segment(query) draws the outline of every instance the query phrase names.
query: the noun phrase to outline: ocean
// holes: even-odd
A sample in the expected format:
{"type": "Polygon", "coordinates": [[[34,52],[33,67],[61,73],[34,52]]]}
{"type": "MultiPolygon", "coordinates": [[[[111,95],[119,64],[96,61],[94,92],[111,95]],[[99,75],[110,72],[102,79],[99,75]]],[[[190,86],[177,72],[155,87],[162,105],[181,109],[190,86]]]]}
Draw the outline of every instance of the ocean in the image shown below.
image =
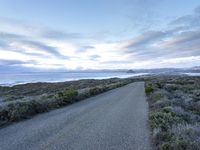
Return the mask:
{"type": "Polygon", "coordinates": [[[147,73],[138,73],[132,74],[134,73],[118,72],[45,72],[39,73],[8,73],[0,74],[0,85],[3,86],[10,86],[14,85],[27,83],[44,82],[60,82],[76,80],[83,79],[104,79],[116,77],[121,78],[131,77],[134,76],[144,75],[147,73]]]}
{"type": "MultiPolygon", "coordinates": [[[[124,78],[136,76],[145,75],[149,73],[135,73],[117,72],[38,72],[36,73],[4,73],[0,74],[0,86],[11,86],[19,84],[31,83],[40,82],[60,82],[76,80],[85,79],[104,79],[117,77],[120,78],[124,78]]],[[[191,76],[200,76],[200,73],[182,73],[191,76]]]]}

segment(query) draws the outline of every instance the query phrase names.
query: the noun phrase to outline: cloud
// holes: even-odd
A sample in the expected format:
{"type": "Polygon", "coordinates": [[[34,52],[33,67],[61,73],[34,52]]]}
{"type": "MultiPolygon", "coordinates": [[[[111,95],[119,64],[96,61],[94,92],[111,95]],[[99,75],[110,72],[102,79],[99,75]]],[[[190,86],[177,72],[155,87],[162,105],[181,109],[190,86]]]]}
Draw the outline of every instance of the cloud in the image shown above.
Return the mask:
{"type": "MultiPolygon", "coordinates": [[[[50,28],[41,24],[40,25],[28,22],[22,21],[24,20],[19,20],[8,18],[0,17],[1,24],[0,25],[1,28],[10,29],[11,32],[16,33],[19,35],[19,33],[25,35],[26,35],[30,37],[47,39],[58,40],[74,40],[82,38],[84,38],[86,37],[79,33],[77,33],[71,32],[58,30],[53,28],[50,28]]],[[[13,35],[10,36],[14,37],[13,35]]]]}
{"type": "Polygon", "coordinates": [[[104,61],[100,63],[107,64],[132,64],[134,62],[130,60],[128,61],[124,60],[120,61],[116,60],[117,61],[104,61]]]}
{"type": "Polygon", "coordinates": [[[67,33],[63,31],[58,31],[49,29],[49,30],[44,29],[43,32],[42,30],[40,34],[39,32],[39,36],[43,37],[44,38],[54,39],[61,40],[78,39],[79,39],[84,37],[80,34],[78,33],[73,33],[67,32],[67,33]]]}
{"type": "Polygon", "coordinates": [[[20,65],[26,63],[24,61],[16,60],[0,60],[0,66],[7,66],[20,65]]]}
{"type": "Polygon", "coordinates": [[[1,41],[0,42],[0,48],[4,48],[8,46],[7,45],[5,42],[1,41]]]}
{"type": "Polygon", "coordinates": [[[68,57],[63,55],[59,53],[58,49],[55,47],[49,46],[47,43],[43,42],[39,42],[34,39],[33,38],[21,35],[8,33],[4,32],[0,32],[0,46],[2,49],[6,49],[12,51],[16,51],[22,53],[36,55],[40,56],[38,55],[44,56],[45,54],[49,54],[55,56],[55,57],[59,57],[63,59],[68,59],[68,57]],[[43,52],[45,53],[42,53],[43,52]]]}
{"type": "Polygon", "coordinates": [[[53,55],[54,56],[59,57],[63,59],[68,59],[68,57],[63,55],[60,53],[59,52],[56,47],[49,46],[43,43],[35,41],[22,41],[23,46],[24,45],[27,45],[28,47],[33,48],[33,51],[36,50],[42,51],[53,55]]]}
{"type": "Polygon", "coordinates": [[[92,55],[88,57],[90,58],[88,59],[93,60],[97,60],[102,57],[99,55],[92,55]]]}
{"type": "Polygon", "coordinates": [[[199,41],[200,43],[200,30],[195,30],[197,31],[193,31],[183,32],[180,34],[176,36],[172,37],[167,41],[165,42],[165,46],[168,47],[172,47],[176,46],[180,45],[179,46],[187,43],[189,44],[193,42],[194,43],[196,42],[194,41],[199,41]]]}
{"type": "Polygon", "coordinates": [[[24,36],[16,34],[5,32],[0,32],[0,38],[5,40],[6,39],[12,40],[11,39],[13,40],[14,39],[20,39],[24,38],[24,36]]]}
{"type": "Polygon", "coordinates": [[[200,24],[200,6],[199,6],[194,9],[194,13],[192,14],[179,17],[176,19],[172,21],[171,21],[170,25],[178,26],[182,26],[195,28],[195,27],[199,28],[200,24]]]}
{"type": "Polygon", "coordinates": [[[130,43],[128,43],[127,48],[135,47],[144,46],[151,43],[156,41],[164,37],[165,35],[166,37],[166,33],[161,31],[148,31],[150,32],[146,32],[141,35],[138,37],[137,37],[130,41],[130,43]]]}
{"type": "Polygon", "coordinates": [[[200,6],[199,6],[195,8],[194,12],[198,15],[200,15],[200,6]]]}
{"type": "Polygon", "coordinates": [[[80,48],[76,50],[76,53],[85,53],[90,50],[93,49],[95,49],[95,47],[90,45],[83,45],[85,46],[80,46],[80,48]]]}
{"type": "MultiPolygon", "coordinates": [[[[197,27],[197,22],[196,18],[200,18],[199,11],[200,7],[196,8],[193,14],[185,16],[180,17],[172,21],[170,25],[164,30],[151,31],[145,32],[138,36],[130,40],[121,42],[121,46],[120,48],[123,53],[123,54],[128,56],[128,58],[133,60],[133,62],[138,62],[146,60],[146,61],[150,61],[152,65],[154,65],[153,61],[160,60],[164,60],[175,59],[179,57],[186,57],[199,56],[200,54],[200,28],[197,27]]],[[[183,59],[183,61],[188,61],[188,59],[183,59]]],[[[172,64],[173,63],[169,62],[169,67],[171,63],[172,64]]],[[[199,60],[194,60],[197,61],[199,60]]]]}
{"type": "Polygon", "coordinates": [[[128,69],[133,68],[145,68],[168,67],[176,67],[197,65],[200,61],[200,26],[198,26],[200,18],[200,6],[194,10],[193,14],[180,17],[174,20],[163,29],[152,29],[145,32],[141,32],[138,36],[131,35],[134,37],[127,39],[122,39],[117,41],[107,42],[101,38],[97,41],[83,39],[88,36],[77,33],[73,33],[41,27],[30,26],[27,30],[25,27],[26,25],[19,21],[18,25],[23,24],[20,30],[12,30],[0,29],[0,70],[5,69],[7,65],[10,69],[15,67],[22,68],[43,69],[88,69],[115,69],[124,68],[128,69]],[[22,27],[25,31],[21,31],[22,27]],[[32,28],[33,32],[30,32],[32,28]]]}

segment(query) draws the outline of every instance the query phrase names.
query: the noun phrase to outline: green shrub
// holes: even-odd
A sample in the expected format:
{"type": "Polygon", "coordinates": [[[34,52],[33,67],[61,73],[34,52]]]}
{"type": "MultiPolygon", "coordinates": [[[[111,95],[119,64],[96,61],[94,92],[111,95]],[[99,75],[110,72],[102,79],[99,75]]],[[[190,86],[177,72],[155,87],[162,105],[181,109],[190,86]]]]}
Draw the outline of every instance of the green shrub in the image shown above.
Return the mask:
{"type": "Polygon", "coordinates": [[[187,84],[183,85],[183,91],[187,93],[188,93],[195,89],[195,85],[193,84],[187,84]]]}
{"type": "Polygon", "coordinates": [[[93,89],[92,87],[89,91],[90,95],[95,95],[101,93],[103,90],[101,88],[95,87],[93,89]]]}
{"type": "Polygon", "coordinates": [[[152,100],[155,102],[159,101],[162,97],[162,94],[160,93],[156,93],[152,96],[152,100]]]}
{"type": "Polygon", "coordinates": [[[167,142],[165,143],[164,143],[160,146],[160,150],[173,150],[173,148],[171,144],[172,143],[167,142]]]}
{"type": "Polygon", "coordinates": [[[162,89],[164,85],[162,84],[164,83],[159,82],[155,83],[157,84],[157,87],[161,89],[161,87],[162,89]]]}
{"type": "Polygon", "coordinates": [[[190,141],[186,139],[182,138],[184,137],[179,136],[174,139],[173,140],[173,149],[178,150],[200,150],[200,146],[199,143],[193,142],[195,141],[190,141]]]}
{"type": "Polygon", "coordinates": [[[165,90],[166,90],[171,93],[179,89],[180,87],[180,85],[174,84],[166,84],[165,86],[165,90]]]}
{"type": "Polygon", "coordinates": [[[52,99],[43,99],[35,101],[35,105],[36,103],[35,108],[37,113],[39,113],[46,112],[52,109],[58,108],[62,105],[59,104],[59,100],[55,98],[50,98],[52,99]]]}
{"type": "Polygon", "coordinates": [[[176,148],[178,150],[186,150],[189,148],[187,147],[188,145],[187,141],[180,137],[178,137],[177,139],[176,137],[174,144],[174,148],[176,148]]]}
{"type": "Polygon", "coordinates": [[[145,89],[145,93],[148,94],[152,93],[154,90],[152,84],[146,84],[145,89]]]}
{"type": "Polygon", "coordinates": [[[67,88],[61,92],[58,93],[58,96],[61,97],[73,98],[78,95],[78,92],[76,90],[69,88],[67,88]]]}
{"type": "Polygon", "coordinates": [[[172,111],[173,107],[172,109],[172,106],[165,106],[167,107],[163,107],[161,111],[165,113],[173,113],[173,115],[175,115],[172,111]]]}
{"type": "Polygon", "coordinates": [[[160,143],[167,142],[171,141],[173,135],[169,132],[163,132],[163,131],[159,129],[159,132],[156,133],[153,138],[155,138],[153,140],[155,144],[156,142],[156,145],[159,145],[160,143]]]}
{"type": "Polygon", "coordinates": [[[58,93],[58,101],[62,104],[63,103],[64,104],[70,102],[68,103],[72,103],[78,95],[78,92],[75,90],[71,88],[66,88],[66,89],[58,93]]]}
{"type": "Polygon", "coordinates": [[[164,131],[166,131],[174,124],[176,124],[182,121],[181,118],[178,117],[173,115],[172,113],[160,112],[153,112],[155,113],[151,113],[150,116],[150,123],[152,128],[160,128],[164,131]]]}

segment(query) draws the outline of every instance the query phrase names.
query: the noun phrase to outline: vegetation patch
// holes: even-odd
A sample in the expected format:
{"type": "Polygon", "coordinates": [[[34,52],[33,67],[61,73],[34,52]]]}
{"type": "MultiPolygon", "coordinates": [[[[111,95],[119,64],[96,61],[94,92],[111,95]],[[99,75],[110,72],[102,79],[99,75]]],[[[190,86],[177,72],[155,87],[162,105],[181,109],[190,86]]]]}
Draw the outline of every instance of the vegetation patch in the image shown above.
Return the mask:
{"type": "Polygon", "coordinates": [[[138,80],[129,78],[124,79],[112,78],[114,79],[96,80],[86,80],[74,81],[59,83],[31,83],[23,85],[19,85],[12,87],[0,87],[0,98],[4,99],[0,104],[0,126],[6,125],[7,123],[12,122],[19,121],[23,119],[26,119],[36,114],[49,111],[53,109],[59,108],[76,102],[84,99],[101,93],[130,83],[138,80]]]}
{"type": "Polygon", "coordinates": [[[156,149],[159,150],[200,150],[200,104],[199,100],[200,92],[199,93],[200,85],[200,77],[176,76],[161,76],[149,79],[145,85],[145,91],[148,98],[150,111],[149,116],[149,122],[152,129],[152,140],[156,149]]]}
{"type": "Polygon", "coordinates": [[[154,91],[153,86],[151,83],[146,83],[145,90],[146,94],[149,94],[153,92],[154,91]]]}

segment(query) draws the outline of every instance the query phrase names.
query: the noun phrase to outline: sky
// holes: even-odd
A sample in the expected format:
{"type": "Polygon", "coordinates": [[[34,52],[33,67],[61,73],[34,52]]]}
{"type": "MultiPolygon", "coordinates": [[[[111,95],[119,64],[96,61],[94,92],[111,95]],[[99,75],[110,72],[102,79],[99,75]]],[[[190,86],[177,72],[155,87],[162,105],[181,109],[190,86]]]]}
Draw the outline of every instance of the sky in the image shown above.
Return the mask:
{"type": "Polygon", "coordinates": [[[58,0],[54,1],[46,0],[0,0],[0,72],[15,71],[21,72],[38,70],[42,71],[75,70],[84,70],[93,69],[97,70],[106,69],[138,69],[161,68],[167,68],[176,67],[176,68],[200,66],[200,0],[102,0],[58,0]]]}

